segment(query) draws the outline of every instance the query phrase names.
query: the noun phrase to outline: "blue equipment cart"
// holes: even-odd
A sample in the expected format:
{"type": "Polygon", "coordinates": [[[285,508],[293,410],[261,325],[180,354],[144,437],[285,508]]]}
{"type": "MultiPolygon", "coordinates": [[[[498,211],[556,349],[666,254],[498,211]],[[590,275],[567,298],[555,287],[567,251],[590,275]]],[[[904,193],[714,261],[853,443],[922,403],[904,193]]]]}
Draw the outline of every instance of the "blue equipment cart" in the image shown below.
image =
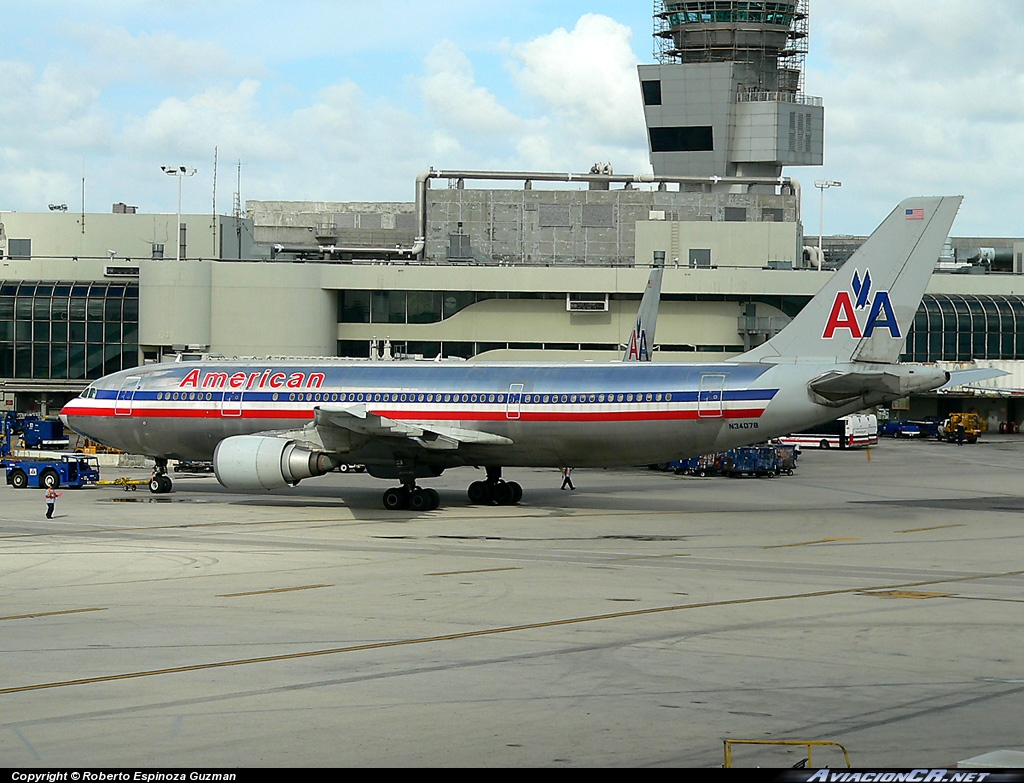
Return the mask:
{"type": "Polygon", "coordinates": [[[65,487],[78,488],[100,480],[99,466],[97,457],[77,454],[66,454],[50,459],[33,459],[11,458],[2,460],[6,473],[7,484],[15,488],[65,487]]]}

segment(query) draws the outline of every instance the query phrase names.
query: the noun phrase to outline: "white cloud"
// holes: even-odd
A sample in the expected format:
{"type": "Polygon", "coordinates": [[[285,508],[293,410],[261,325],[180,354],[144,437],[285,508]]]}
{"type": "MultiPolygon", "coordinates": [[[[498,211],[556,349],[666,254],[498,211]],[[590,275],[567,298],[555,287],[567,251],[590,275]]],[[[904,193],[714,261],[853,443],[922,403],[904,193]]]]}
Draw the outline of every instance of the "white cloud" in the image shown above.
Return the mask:
{"type": "Polygon", "coordinates": [[[559,29],[513,48],[515,81],[526,94],[539,100],[544,109],[558,116],[560,130],[568,130],[575,136],[615,143],[643,143],[643,122],[637,75],[637,60],[630,43],[631,30],[606,16],[587,14],[580,18],[573,30],[559,29]]]}
{"type": "Polygon", "coordinates": [[[444,126],[459,130],[495,136],[503,136],[517,132],[523,125],[522,121],[499,103],[492,92],[476,84],[472,62],[450,41],[443,41],[435,46],[425,58],[427,74],[422,81],[422,92],[425,103],[435,121],[444,126]]]}
{"type": "Polygon", "coordinates": [[[67,26],[67,38],[80,42],[91,55],[90,68],[94,74],[112,82],[135,82],[155,78],[168,83],[181,83],[199,79],[253,77],[261,75],[264,69],[250,57],[238,58],[219,42],[199,39],[186,39],[167,31],[133,34],[123,28],[79,23],[67,26]]]}
{"type": "MultiPolygon", "coordinates": [[[[216,145],[223,161],[243,160],[243,191],[254,198],[411,199],[415,175],[426,168],[586,170],[595,162],[611,162],[619,173],[650,171],[632,36],[648,36],[649,15],[630,29],[606,16],[586,14],[561,28],[540,18],[575,19],[564,7],[532,6],[529,14],[496,9],[431,12],[425,0],[404,3],[399,32],[383,36],[370,3],[359,2],[346,14],[332,4],[309,2],[297,10],[268,12],[257,20],[249,5],[162,1],[158,6],[110,0],[86,13],[78,3],[47,14],[25,3],[1,61],[0,208],[39,209],[42,199],[72,201],[85,163],[92,205],[123,199],[146,209],[168,209],[176,198],[157,168],[168,161],[196,166],[206,178],[216,145]],[[310,38],[310,18],[319,33],[343,22],[350,41],[327,47],[310,38]],[[415,40],[432,42],[416,55],[415,40]]],[[[1024,120],[1024,4],[993,0],[813,0],[807,90],[826,101],[825,167],[787,170],[804,183],[806,229],[818,229],[813,179],[828,177],[845,182],[826,196],[827,231],[868,232],[900,199],[909,194],[963,192],[967,196],[957,232],[1018,234],[1016,215],[1024,210],[1015,182],[1024,176],[1024,156],[1018,155],[1024,120]]],[[[183,195],[196,211],[208,209],[209,193],[196,179],[183,195]]]]}
{"type": "MultiPolygon", "coordinates": [[[[824,96],[826,116],[825,165],[826,176],[843,180],[844,188],[829,194],[830,212],[848,221],[844,230],[838,217],[832,218],[833,230],[867,233],[895,202],[908,195],[964,193],[966,198],[955,233],[1005,233],[1018,231],[1011,216],[1021,213],[1024,203],[1012,184],[1024,177],[1024,160],[1017,152],[1024,134],[1024,55],[1016,44],[1024,33],[1024,5],[987,0],[967,4],[953,0],[904,0],[900,2],[817,0],[812,10],[812,34],[808,92],[824,96]]],[[[821,174],[817,169],[793,169],[793,175],[808,180],[821,174]]]]}
{"type": "Polygon", "coordinates": [[[206,159],[217,145],[225,145],[244,157],[266,158],[288,155],[288,144],[263,123],[258,98],[260,83],[250,80],[245,80],[230,89],[214,87],[185,99],[167,98],[143,116],[127,122],[120,135],[121,148],[158,156],[196,155],[206,159]]]}
{"type": "Polygon", "coordinates": [[[257,189],[274,184],[278,191],[264,190],[252,198],[308,198],[318,200],[413,200],[415,175],[427,167],[433,137],[423,126],[423,122],[404,107],[397,107],[380,100],[371,102],[355,82],[344,81],[321,90],[314,103],[295,112],[274,125],[276,132],[287,141],[292,151],[288,160],[267,158],[263,163],[269,179],[257,189]]]}

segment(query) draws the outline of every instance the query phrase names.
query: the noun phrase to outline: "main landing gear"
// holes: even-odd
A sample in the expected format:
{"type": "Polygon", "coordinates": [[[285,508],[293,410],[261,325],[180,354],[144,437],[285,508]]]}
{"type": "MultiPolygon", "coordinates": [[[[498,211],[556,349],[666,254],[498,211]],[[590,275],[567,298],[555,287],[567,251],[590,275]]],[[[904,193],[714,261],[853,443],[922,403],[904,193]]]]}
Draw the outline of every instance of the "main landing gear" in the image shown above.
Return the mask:
{"type": "MultiPolygon", "coordinates": [[[[399,475],[403,486],[390,488],[384,492],[382,499],[384,507],[389,510],[408,510],[419,512],[436,510],[440,504],[440,497],[434,489],[416,486],[415,477],[410,473],[406,472],[399,475]]],[[[517,505],[523,497],[523,489],[519,483],[512,481],[507,482],[501,478],[501,467],[488,466],[486,480],[473,482],[468,488],[468,496],[471,503],[476,504],[517,505]]]]}
{"type": "Polygon", "coordinates": [[[402,486],[390,488],[384,492],[382,499],[385,510],[410,510],[416,512],[423,512],[435,510],[440,506],[440,496],[434,489],[418,487],[416,483],[416,466],[413,460],[395,454],[395,464],[398,476],[402,486]]]}
{"type": "Polygon", "coordinates": [[[440,504],[439,494],[433,488],[421,488],[414,484],[410,486],[404,485],[386,490],[382,498],[384,507],[389,510],[410,510],[418,512],[432,511],[438,508],[440,504]]]}
{"type": "Polygon", "coordinates": [[[167,474],[167,458],[157,458],[155,467],[149,483],[149,488],[152,494],[162,494],[169,493],[172,489],[172,480],[167,474]]]}
{"type": "Polygon", "coordinates": [[[523,497],[523,490],[520,484],[514,481],[506,482],[501,477],[501,467],[486,467],[487,479],[483,481],[475,481],[468,487],[468,496],[471,503],[478,504],[517,505],[523,497]]]}

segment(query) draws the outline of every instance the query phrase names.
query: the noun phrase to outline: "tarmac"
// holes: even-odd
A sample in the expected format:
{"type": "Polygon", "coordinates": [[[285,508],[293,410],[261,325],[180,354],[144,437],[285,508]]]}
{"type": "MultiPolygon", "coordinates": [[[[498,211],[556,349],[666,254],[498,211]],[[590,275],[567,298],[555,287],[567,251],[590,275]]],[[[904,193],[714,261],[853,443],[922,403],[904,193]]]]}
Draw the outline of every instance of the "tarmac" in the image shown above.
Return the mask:
{"type": "MultiPolygon", "coordinates": [[[[936,768],[998,749],[1023,750],[1024,670],[1020,643],[1024,612],[1024,436],[985,435],[975,446],[887,440],[869,451],[805,450],[793,477],[759,478],[687,477],[641,469],[574,471],[575,491],[561,490],[558,470],[505,470],[526,489],[519,507],[470,506],[465,488],[483,472],[457,469],[424,484],[441,492],[442,508],[418,515],[383,510],[380,497],[389,484],[361,474],[336,474],[262,496],[228,492],[210,476],[176,476],[171,495],[111,486],[64,489],[53,520],[46,520],[43,491],[0,487],[0,768],[442,767],[722,767],[725,740],[840,742],[854,767],[936,768]]],[[[734,766],[789,767],[809,756],[806,745],[736,745],[734,766]]],[[[812,766],[846,766],[841,747],[812,745],[812,766]]],[[[110,468],[103,479],[148,474],[110,468]]]]}

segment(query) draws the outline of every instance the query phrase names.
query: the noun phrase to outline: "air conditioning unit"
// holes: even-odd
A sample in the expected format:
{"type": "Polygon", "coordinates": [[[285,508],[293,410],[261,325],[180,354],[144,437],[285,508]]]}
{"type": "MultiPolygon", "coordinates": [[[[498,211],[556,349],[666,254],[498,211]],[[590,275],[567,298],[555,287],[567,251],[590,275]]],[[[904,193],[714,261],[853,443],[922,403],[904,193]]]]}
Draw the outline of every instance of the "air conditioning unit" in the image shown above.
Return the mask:
{"type": "Polygon", "coordinates": [[[104,277],[111,278],[122,278],[126,277],[133,278],[138,278],[140,275],[139,267],[119,266],[106,265],[104,271],[104,277]]]}
{"type": "Polygon", "coordinates": [[[566,309],[570,312],[607,312],[609,309],[609,294],[588,294],[568,293],[566,300],[566,309]]]}

